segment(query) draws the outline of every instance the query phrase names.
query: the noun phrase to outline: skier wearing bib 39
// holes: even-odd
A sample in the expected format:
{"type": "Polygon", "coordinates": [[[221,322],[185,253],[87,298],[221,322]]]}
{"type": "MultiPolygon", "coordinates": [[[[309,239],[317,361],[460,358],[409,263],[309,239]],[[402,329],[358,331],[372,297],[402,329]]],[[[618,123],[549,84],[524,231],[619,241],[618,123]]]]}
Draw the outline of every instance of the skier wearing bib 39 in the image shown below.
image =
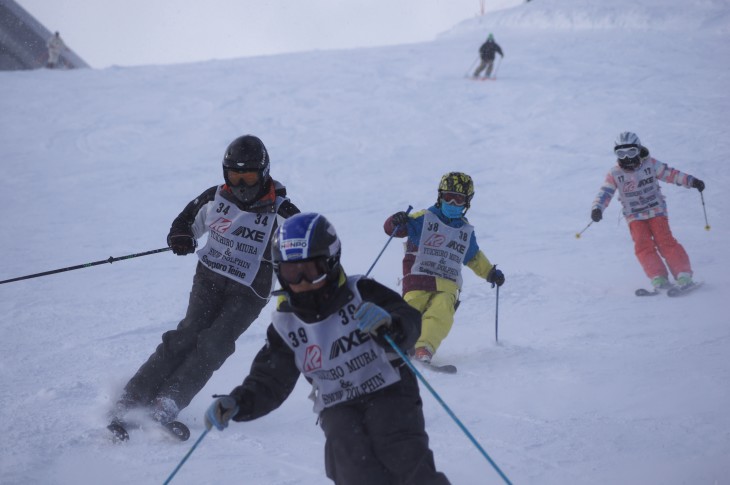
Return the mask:
{"type": "Polygon", "coordinates": [[[161,344],[125,386],[123,394],[112,411],[110,429],[118,440],[127,440],[125,414],[135,408],[141,408],[155,420],[163,424],[172,422],[235,350],[235,342],[257,317],[268,301],[273,287],[273,266],[271,262],[271,236],[283,220],[299,212],[286,196],[286,188],[269,175],[270,162],[268,153],[260,138],[246,134],[234,140],[225,151],[222,167],[225,184],[211,187],[189,203],[173,222],[167,240],[174,253],[181,256],[195,252],[198,239],[208,231],[207,244],[197,252],[198,260],[186,315],[176,328],[163,334],[161,344]]]}
{"type": "Polygon", "coordinates": [[[395,213],[384,222],[385,233],[401,238],[407,237],[403,268],[403,298],[422,314],[422,333],[415,346],[415,359],[429,364],[432,357],[451,329],[462,284],[461,267],[466,264],[475,274],[500,287],[505,281],[504,273],[493,266],[478,246],[473,226],[469,223],[465,216],[474,195],[474,185],[471,176],[460,172],[450,172],[441,177],[436,204],[429,208],[409,215],[404,212],[395,213]]]}
{"type": "Polygon", "coordinates": [[[324,216],[314,213],[303,213],[286,220],[276,233],[273,242],[273,260],[282,291],[267,334],[267,342],[254,359],[248,377],[227,396],[220,396],[211,404],[204,417],[207,428],[225,429],[229,421],[250,421],[265,415],[280,406],[290,395],[301,373],[313,385],[314,408],[325,435],[325,468],[327,477],[340,485],[405,484],[444,485],[449,483],[446,477],[436,470],[426,431],[418,383],[415,376],[383,336],[388,334],[398,346],[406,347],[414,345],[420,331],[420,315],[396,293],[371,279],[360,276],[347,277],[340,264],[341,244],[334,228],[324,216]]]}
{"type": "Polygon", "coordinates": [[[693,273],[688,255],[682,245],[673,237],[668,221],[667,205],[660,189],[659,181],[696,189],[701,192],[706,188],[703,181],[670,167],[650,156],[648,148],[642,146],[637,134],[630,132],[621,132],[615,142],[614,152],[617,158],[617,165],[611,168],[593,203],[591,217],[594,222],[598,222],[617,190],[623,207],[623,214],[627,221],[634,244],[635,253],[646,275],[650,278],[652,286],[656,289],[667,289],[673,287],[668,278],[670,272],[680,287],[691,286],[693,273]],[[664,262],[669,266],[669,272],[664,262]]]}

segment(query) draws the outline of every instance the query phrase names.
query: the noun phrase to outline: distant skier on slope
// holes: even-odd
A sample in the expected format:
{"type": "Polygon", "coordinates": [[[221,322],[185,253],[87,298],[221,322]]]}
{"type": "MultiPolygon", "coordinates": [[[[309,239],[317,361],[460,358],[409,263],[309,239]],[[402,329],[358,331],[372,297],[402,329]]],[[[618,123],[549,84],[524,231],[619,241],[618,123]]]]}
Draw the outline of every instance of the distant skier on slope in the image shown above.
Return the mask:
{"type": "Polygon", "coordinates": [[[498,286],[505,283],[504,273],[493,266],[478,246],[473,227],[464,216],[474,195],[474,185],[471,176],[460,172],[451,172],[442,176],[435,205],[410,215],[400,212],[393,214],[384,223],[385,232],[398,238],[407,237],[405,255],[403,261],[403,298],[422,314],[423,327],[420,337],[415,345],[414,358],[428,364],[436,351],[451,329],[462,283],[462,266],[466,265],[479,276],[498,286]]]}
{"type": "Polygon", "coordinates": [[[286,188],[271,177],[269,155],[261,140],[251,134],[234,139],[225,150],[222,167],[225,184],[211,187],[189,203],[173,222],[166,240],[174,253],[181,256],[195,252],[198,238],[209,232],[207,243],[198,253],[198,261],[186,315],[176,328],[162,334],[162,342],[126,385],[123,394],[111,414],[112,421],[109,428],[119,440],[128,439],[123,416],[133,408],[145,408],[153,419],[163,424],[172,422],[235,350],[235,342],[257,317],[269,300],[273,284],[273,266],[271,262],[271,236],[283,220],[299,212],[298,208],[286,198],[286,188]]]}
{"type": "Polygon", "coordinates": [[[485,72],[484,78],[486,79],[490,78],[497,52],[503,59],[504,55],[502,49],[495,41],[492,33],[490,33],[486,41],[479,48],[480,63],[473,75],[474,78],[478,78],[480,73],[484,70],[485,72]]]}
{"type": "Polygon", "coordinates": [[[655,290],[671,288],[664,260],[680,288],[693,284],[692,277],[693,273],[688,255],[683,247],[673,236],[669,226],[667,206],[657,181],[670,183],[703,191],[705,187],[703,181],[672,168],[650,156],[648,148],[642,146],[638,136],[631,132],[621,132],[615,142],[614,152],[617,158],[617,165],[611,168],[593,203],[591,218],[596,223],[602,219],[602,215],[617,190],[634,244],[635,254],[655,290]]]}
{"type": "Polygon", "coordinates": [[[388,334],[398,346],[411,347],[420,333],[420,315],[396,293],[373,280],[360,276],[347,277],[340,263],[341,243],[334,228],[324,216],[314,213],[303,213],[286,220],[273,238],[273,262],[282,291],[271,325],[267,328],[267,342],[254,359],[249,376],[227,396],[220,397],[211,404],[204,417],[207,428],[224,429],[230,420],[249,421],[265,415],[279,407],[291,393],[301,373],[313,386],[314,408],[325,435],[325,474],[336,483],[346,485],[395,484],[444,485],[449,483],[446,477],[436,470],[432,452],[429,448],[418,383],[415,376],[385,339],[388,334]]]}

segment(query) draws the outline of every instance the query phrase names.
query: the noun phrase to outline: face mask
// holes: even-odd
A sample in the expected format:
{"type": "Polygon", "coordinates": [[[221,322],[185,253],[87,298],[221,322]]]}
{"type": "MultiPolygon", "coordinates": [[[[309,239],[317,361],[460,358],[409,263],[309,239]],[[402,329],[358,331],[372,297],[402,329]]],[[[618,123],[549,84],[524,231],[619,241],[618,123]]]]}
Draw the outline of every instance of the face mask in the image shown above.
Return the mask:
{"type": "Polygon", "coordinates": [[[464,206],[459,206],[450,204],[446,202],[442,201],[441,204],[441,211],[443,215],[450,219],[457,219],[462,217],[463,215],[464,206]]]}

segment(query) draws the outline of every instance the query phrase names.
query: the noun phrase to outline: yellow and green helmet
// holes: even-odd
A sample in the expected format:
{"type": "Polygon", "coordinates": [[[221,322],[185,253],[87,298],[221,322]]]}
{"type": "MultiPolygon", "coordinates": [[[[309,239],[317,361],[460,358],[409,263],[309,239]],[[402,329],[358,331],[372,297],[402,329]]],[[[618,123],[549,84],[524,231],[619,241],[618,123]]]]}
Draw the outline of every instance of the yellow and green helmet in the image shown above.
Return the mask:
{"type": "Polygon", "coordinates": [[[440,202],[442,192],[452,192],[461,194],[466,197],[466,207],[470,207],[470,202],[474,195],[474,186],[472,178],[469,175],[462,172],[450,172],[443,175],[440,182],[438,191],[439,193],[439,200],[440,202]]]}

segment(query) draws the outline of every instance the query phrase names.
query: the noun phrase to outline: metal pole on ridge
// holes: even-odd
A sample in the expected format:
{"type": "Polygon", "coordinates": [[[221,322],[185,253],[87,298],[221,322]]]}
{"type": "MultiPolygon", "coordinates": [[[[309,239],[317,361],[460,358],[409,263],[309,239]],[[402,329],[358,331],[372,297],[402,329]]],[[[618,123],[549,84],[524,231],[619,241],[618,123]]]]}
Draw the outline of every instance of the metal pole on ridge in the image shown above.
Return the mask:
{"type": "Polygon", "coordinates": [[[115,262],[163,252],[171,250],[170,246],[158,249],[124,256],[118,257],[109,257],[108,259],[87,263],[69,267],[48,271],[0,281],[0,284],[3,284],[28,279],[64,272],[74,270],[81,269],[102,264],[111,263],[115,262]]]}
{"type": "Polygon", "coordinates": [[[434,397],[445,410],[450,417],[454,420],[459,427],[504,481],[507,485],[513,485],[507,477],[463,424],[441,398],[422,375],[415,367],[407,356],[395,343],[387,333],[383,336],[393,349],[397,352],[400,357],[410,368],[421,382],[431,393],[434,397]]]}
{"type": "MultiPolygon", "coordinates": [[[[370,273],[389,244],[393,238],[397,230],[397,226],[393,231],[393,232],[390,236],[382,249],[368,270],[365,275],[367,277],[370,273]]],[[[409,204],[407,211],[406,209],[406,214],[409,214],[413,207],[409,204]]]]}

